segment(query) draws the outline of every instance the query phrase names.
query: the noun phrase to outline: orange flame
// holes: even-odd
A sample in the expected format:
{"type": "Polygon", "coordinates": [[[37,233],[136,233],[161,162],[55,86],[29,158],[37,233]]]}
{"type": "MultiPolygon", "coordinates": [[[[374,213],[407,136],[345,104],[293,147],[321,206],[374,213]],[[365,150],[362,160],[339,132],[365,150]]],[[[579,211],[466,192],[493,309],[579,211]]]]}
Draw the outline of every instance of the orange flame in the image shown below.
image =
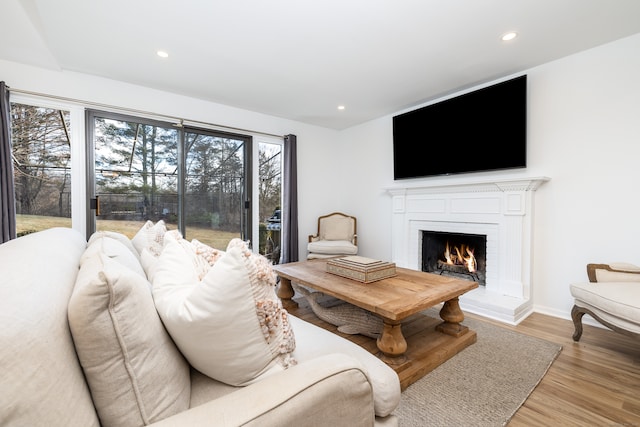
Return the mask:
{"type": "Polygon", "coordinates": [[[444,256],[447,263],[448,264],[453,265],[454,263],[454,261],[452,259],[452,254],[450,253],[449,242],[447,242],[445,251],[444,256]]]}
{"type": "Polygon", "coordinates": [[[445,251],[444,256],[446,263],[452,265],[462,265],[466,266],[469,272],[476,272],[477,266],[476,259],[474,255],[474,249],[467,245],[463,244],[459,246],[454,246],[453,249],[454,254],[451,250],[449,242],[447,242],[445,251]]]}

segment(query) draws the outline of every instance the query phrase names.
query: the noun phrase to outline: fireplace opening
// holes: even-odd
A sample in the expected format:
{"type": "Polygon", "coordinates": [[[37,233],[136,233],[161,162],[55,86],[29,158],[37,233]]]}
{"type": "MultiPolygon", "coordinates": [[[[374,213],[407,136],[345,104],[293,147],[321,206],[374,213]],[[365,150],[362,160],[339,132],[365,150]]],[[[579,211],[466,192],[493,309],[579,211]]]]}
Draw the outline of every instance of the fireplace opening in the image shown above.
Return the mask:
{"type": "Polygon", "coordinates": [[[478,282],[480,286],[486,285],[486,235],[429,231],[422,231],[422,271],[438,274],[454,276],[459,278],[478,282]]]}

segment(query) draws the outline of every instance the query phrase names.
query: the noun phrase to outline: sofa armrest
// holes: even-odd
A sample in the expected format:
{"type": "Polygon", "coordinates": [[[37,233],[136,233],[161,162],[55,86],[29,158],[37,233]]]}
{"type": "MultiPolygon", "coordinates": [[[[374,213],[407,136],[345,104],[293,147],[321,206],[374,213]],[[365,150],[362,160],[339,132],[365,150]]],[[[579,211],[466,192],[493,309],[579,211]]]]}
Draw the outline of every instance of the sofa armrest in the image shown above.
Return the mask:
{"type": "Polygon", "coordinates": [[[281,426],[285,425],[306,426],[317,426],[320,419],[322,425],[372,426],[375,422],[372,389],[362,366],[355,358],[341,354],[330,354],[293,367],[226,395],[153,424],[154,427],[211,426],[281,426]]]}
{"type": "Polygon", "coordinates": [[[640,267],[627,263],[612,263],[608,264],[587,264],[587,274],[590,282],[617,282],[621,281],[634,282],[640,282],[640,267]]]}

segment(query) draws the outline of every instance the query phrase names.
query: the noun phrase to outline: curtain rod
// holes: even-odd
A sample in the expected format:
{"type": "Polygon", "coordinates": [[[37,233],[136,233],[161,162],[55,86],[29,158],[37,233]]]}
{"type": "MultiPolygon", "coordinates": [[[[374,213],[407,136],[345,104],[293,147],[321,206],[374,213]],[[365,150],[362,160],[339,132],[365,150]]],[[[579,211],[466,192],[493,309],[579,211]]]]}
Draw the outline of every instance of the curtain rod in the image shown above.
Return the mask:
{"type": "Polygon", "coordinates": [[[274,137],[283,138],[283,135],[278,135],[265,132],[222,125],[189,119],[179,118],[173,116],[141,110],[122,107],[71,98],[41,93],[19,89],[14,89],[7,85],[8,92],[14,92],[19,94],[35,96],[52,99],[79,104],[90,107],[114,110],[118,112],[126,112],[132,114],[140,114],[160,118],[167,120],[174,121],[179,125],[184,125],[184,123],[197,125],[210,126],[223,129],[274,137]]]}

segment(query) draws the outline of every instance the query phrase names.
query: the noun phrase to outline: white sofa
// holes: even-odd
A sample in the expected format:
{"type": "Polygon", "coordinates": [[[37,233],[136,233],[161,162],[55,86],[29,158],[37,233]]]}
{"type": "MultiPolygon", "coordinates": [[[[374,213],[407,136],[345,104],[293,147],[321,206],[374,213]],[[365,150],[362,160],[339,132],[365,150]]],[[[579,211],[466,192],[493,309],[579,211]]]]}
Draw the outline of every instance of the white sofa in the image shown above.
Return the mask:
{"type": "MultiPolygon", "coordinates": [[[[0,381],[0,426],[109,426],[116,419],[120,425],[195,426],[325,426],[397,426],[397,419],[392,413],[400,400],[400,386],[396,373],[370,353],[342,338],[292,316],[288,318],[295,336],[295,349],[291,355],[298,361],[296,365],[265,376],[245,386],[234,386],[215,380],[193,368],[169,336],[153,306],[154,301],[148,281],[133,293],[118,297],[135,304],[135,312],[125,317],[113,295],[108,295],[107,310],[93,317],[105,316],[111,320],[110,326],[127,335],[133,328],[142,335],[138,342],[119,342],[104,349],[106,340],[79,326],[78,307],[86,309],[82,315],[93,316],[93,307],[77,295],[82,286],[90,297],[93,286],[81,283],[91,247],[80,233],[71,229],[56,228],[25,236],[0,245],[0,317],[2,324],[0,335],[0,365],[3,371],[0,381]],[[137,321],[138,312],[153,315],[151,320],[137,321]]],[[[106,263],[123,261],[109,249],[98,256],[106,263]]],[[[135,265],[128,265],[124,276],[139,268],[135,265]]],[[[98,330],[111,335],[111,330],[98,330]]]]}

